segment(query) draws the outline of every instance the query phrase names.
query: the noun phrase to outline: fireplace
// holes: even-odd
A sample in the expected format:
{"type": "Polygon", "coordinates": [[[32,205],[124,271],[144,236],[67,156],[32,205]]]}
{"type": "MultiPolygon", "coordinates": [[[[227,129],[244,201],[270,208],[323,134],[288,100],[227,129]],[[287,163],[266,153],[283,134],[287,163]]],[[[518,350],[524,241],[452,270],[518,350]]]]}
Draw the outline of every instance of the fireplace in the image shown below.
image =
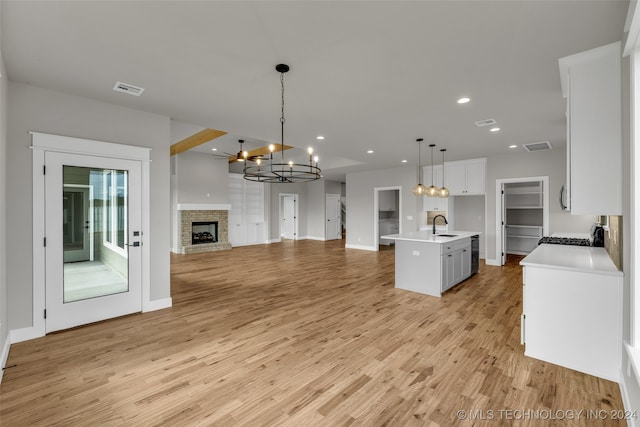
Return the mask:
{"type": "Polygon", "coordinates": [[[194,245],[197,244],[218,243],[218,221],[201,221],[199,222],[192,222],[192,239],[191,243],[194,245]]]}
{"type": "Polygon", "coordinates": [[[228,211],[221,209],[204,210],[198,206],[194,206],[198,209],[179,209],[179,219],[180,229],[178,253],[187,254],[232,249],[228,239],[228,211]]]}

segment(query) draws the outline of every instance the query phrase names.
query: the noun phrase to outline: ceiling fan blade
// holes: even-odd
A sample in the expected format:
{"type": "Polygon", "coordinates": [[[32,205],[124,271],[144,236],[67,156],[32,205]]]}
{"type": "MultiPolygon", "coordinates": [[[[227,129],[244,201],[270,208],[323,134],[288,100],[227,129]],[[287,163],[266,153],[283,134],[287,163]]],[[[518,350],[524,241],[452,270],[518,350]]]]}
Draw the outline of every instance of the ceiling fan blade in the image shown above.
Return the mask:
{"type": "MultiPolygon", "coordinates": [[[[249,159],[269,155],[270,151],[268,146],[263,146],[249,151],[247,156],[249,159]]],[[[229,163],[232,163],[238,161],[238,154],[229,156],[229,163]]],[[[279,144],[274,144],[275,146],[274,153],[282,151],[282,146],[279,144]]],[[[284,145],[284,150],[287,150],[293,148],[292,146],[284,145]]]]}

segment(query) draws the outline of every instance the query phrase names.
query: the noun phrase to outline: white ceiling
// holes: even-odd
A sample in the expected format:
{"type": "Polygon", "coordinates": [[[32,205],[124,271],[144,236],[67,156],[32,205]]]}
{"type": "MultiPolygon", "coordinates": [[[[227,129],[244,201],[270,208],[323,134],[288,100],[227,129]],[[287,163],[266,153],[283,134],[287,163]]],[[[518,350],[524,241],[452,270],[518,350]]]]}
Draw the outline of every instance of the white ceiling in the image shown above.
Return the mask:
{"type": "Polygon", "coordinates": [[[628,1],[193,1],[2,1],[1,45],[9,79],[155,113],[189,124],[174,132],[174,139],[188,128],[199,129],[209,127],[230,133],[202,149],[209,152],[216,143],[221,151],[238,152],[237,138],[248,139],[247,148],[280,141],[280,81],[274,65],[286,62],[292,69],[285,77],[285,144],[303,148],[314,145],[326,178],[341,179],[346,171],[400,166],[403,158],[417,165],[417,137],[425,138],[422,163],[428,163],[428,142],[447,149],[447,161],[508,152],[508,145],[550,140],[555,150],[564,146],[565,137],[564,101],[561,97],[558,58],[622,39],[628,1]],[[146,88],[141,97],[128,96],[111,90],[117,80],[146,88]],[[496,133],[474,126],[475,121],[494,118],[502,130],[496,133]],[[461,106],[455,101],[464,94],[473,100],[461,106]],[[324,141],[316,141],[317,134],[326,136],[324,141]]]}

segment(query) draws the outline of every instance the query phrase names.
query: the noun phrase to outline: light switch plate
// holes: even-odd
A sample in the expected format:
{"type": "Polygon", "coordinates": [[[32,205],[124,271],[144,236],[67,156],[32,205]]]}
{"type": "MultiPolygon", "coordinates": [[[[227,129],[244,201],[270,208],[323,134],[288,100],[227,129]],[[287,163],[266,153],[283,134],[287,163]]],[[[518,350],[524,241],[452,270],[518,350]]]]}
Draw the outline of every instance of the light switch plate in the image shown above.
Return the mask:
{"type": "Polygon", "coordinates": [[[413,216],[407,216],[407,220],[413,220],[413,216]]]}
{"type": "Polygon", "coordinates": [[[420,256],[420,251],[416,250],[415,249],[412,253],[412,255],[416,256],[420,256]]]}

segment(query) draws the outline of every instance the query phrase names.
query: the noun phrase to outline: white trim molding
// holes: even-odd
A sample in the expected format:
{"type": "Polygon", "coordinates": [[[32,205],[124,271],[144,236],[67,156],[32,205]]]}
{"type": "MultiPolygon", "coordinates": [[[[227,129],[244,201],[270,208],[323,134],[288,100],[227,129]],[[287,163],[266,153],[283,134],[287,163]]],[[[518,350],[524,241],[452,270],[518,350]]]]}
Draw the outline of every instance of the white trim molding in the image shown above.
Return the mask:
{"type": "Polygon", "coordinates": [[[11,340],[10,335],[7,335],[0,354],[0,384],[2,381],[2,379],[8,356],[10,350],[11,340]]]}
{"type": "Polygon", "coordinates": [[[39,150],[79,154],[101,157],[105,157],[132,160],[150,161],[150,148],[107,142],[44,133],[36,132],[29,132],[32,136],[32,144],[30,148],[39,150]]]}
{"type": "Polygon", "coordinates": [[[357,245],[349,244],[345,244],[345,249],[354,249],[359,250],[374,251],[378,251],[378,248],[374,246],[357,245]]]}
{"type": "Polygon", "coordinates": [[[143,301],[142,312],[149,312],[163,309],[172,307],[172,298],[164,298],[164,299],[148,301],[143,301]]]}
{"type": "Polygon", "coordinates": [[[223,210],[227,211],[231,210],[231,204],[227,204],[195,203],[177,203],[177,211],[188,210],[223,210]]]}

